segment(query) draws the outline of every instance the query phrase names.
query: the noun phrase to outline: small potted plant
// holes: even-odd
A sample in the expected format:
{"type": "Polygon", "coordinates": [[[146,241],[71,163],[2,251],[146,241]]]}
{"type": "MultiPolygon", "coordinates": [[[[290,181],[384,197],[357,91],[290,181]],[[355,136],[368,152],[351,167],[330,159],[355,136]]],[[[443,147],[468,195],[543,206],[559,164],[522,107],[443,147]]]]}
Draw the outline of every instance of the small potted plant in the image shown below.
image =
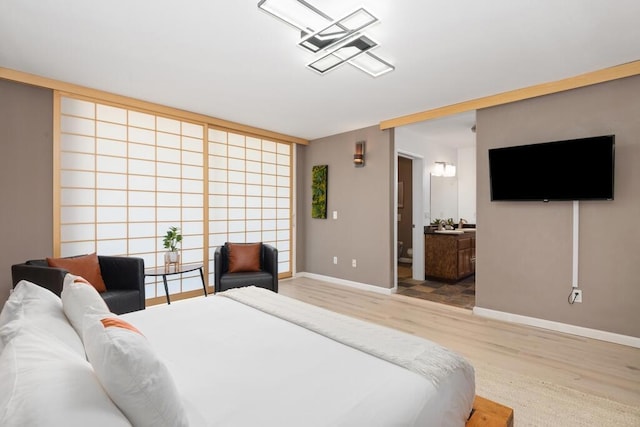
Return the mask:
{"type": "Polygon", "coordinates": [[[444,228],[445,222],[445,221],[439,218],[435,218],[431,223],[432,229],[442,230],[444,228]]]}
{"type": "Polygon", "coordinates": [[[163,239],[163,247],[168,250],[165,254],[165,264],[179,264],[180,257],[178,250],[178,244],[182,241],[183,237],[180,228],[175,226],[171,226],[167,231],[167,232],[163,239]]]}

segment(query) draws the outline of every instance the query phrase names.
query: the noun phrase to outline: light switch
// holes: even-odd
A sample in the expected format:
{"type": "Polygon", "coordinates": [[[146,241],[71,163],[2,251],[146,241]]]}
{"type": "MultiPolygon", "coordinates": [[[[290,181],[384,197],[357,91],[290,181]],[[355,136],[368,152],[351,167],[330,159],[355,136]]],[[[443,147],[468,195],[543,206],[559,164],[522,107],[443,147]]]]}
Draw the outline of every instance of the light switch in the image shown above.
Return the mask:
{"type": "Polygon", "coordinates": [[[333,219],[336,220],[338,217],[338,213],[337,211],[333,211],[332,214],[333,219]]]}

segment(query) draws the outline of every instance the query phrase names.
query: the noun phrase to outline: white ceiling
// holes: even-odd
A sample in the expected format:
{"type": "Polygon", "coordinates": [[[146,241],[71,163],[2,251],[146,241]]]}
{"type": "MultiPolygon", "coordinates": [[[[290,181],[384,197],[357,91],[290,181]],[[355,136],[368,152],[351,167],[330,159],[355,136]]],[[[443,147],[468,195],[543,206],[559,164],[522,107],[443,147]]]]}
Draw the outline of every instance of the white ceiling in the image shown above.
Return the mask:
{"type": "Polygon", "coordinates": [[[475,130],[472,131],[472,127],[476,124],[476,115],[474,110],[469,112],[461,113],[403,126],[403,132],[409,132],[412,139],[425,143],[443,145],[449,148],[456,149],[470,147],[474,147],[476,143],[476,137],[475,130]]]}
{"type": "MultiPolygon", "coordinates": [[[[335,19],[363,5],[381,21],[364,32],[381,44],[374,52],[397,67],[395,71],[375,79],[347,64],[322,76],[304,67],[313,55],[298,46],[299,32],[257,8],[258,0],[121,0],[99,1],[75,0],[0,0],[0,66],[221,118],[307,139],[313,139],[377,124],[383,120],[514,89],[568,77],[640,59],[640,0],[454,0],[307,0],[335,19]]],[[[465,126],[468,134],[468,124],[451,119],[451,126],[465,126]]]]}

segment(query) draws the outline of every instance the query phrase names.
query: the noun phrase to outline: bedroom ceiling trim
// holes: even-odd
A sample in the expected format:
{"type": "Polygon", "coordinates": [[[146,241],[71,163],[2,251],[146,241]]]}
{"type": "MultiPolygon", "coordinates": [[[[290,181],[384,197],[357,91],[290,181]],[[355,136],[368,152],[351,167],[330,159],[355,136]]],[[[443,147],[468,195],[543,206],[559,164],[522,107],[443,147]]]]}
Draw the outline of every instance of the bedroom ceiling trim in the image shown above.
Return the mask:
{"type": "Polygon", "coordinates": [[[237,131],[267,139],[304,145],[308,145],[309,141],[305,139],[234,122],[167,106],[86,87],[39,76],[6,68],[0,66],[0,79],[12,80],[17,82],[50,89],[126,106],[186,120],[224,128],[233,131],[237,131]]]}
{"type": "Polygon", "coordinates": [[[630,62],[551,82],[531,86],[458,103],[433,109],[381,121],[379,125],[381,130],[393,128],[424,121],[474,110],[491,107],[536,97],[560,92],[596,84],[632,76],[640,75],[640,60],[630,62]]]}

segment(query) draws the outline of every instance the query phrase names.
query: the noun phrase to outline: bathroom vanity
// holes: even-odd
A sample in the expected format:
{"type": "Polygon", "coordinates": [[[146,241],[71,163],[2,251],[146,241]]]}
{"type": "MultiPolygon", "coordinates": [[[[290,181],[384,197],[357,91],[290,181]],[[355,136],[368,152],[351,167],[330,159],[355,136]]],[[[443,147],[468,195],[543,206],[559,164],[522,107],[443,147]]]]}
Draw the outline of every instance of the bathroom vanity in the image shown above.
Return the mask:
{"type": "Polygon", "coordinates": [[[425,278],[434,279],[449,281],[458,281],[475,273],[475,239],[476,241],[475,229],[467,229],[463,228],[464,231],[456,230],[445,230],[441,231],[433,230],[429,230],[425,231],[425,278]]]}

